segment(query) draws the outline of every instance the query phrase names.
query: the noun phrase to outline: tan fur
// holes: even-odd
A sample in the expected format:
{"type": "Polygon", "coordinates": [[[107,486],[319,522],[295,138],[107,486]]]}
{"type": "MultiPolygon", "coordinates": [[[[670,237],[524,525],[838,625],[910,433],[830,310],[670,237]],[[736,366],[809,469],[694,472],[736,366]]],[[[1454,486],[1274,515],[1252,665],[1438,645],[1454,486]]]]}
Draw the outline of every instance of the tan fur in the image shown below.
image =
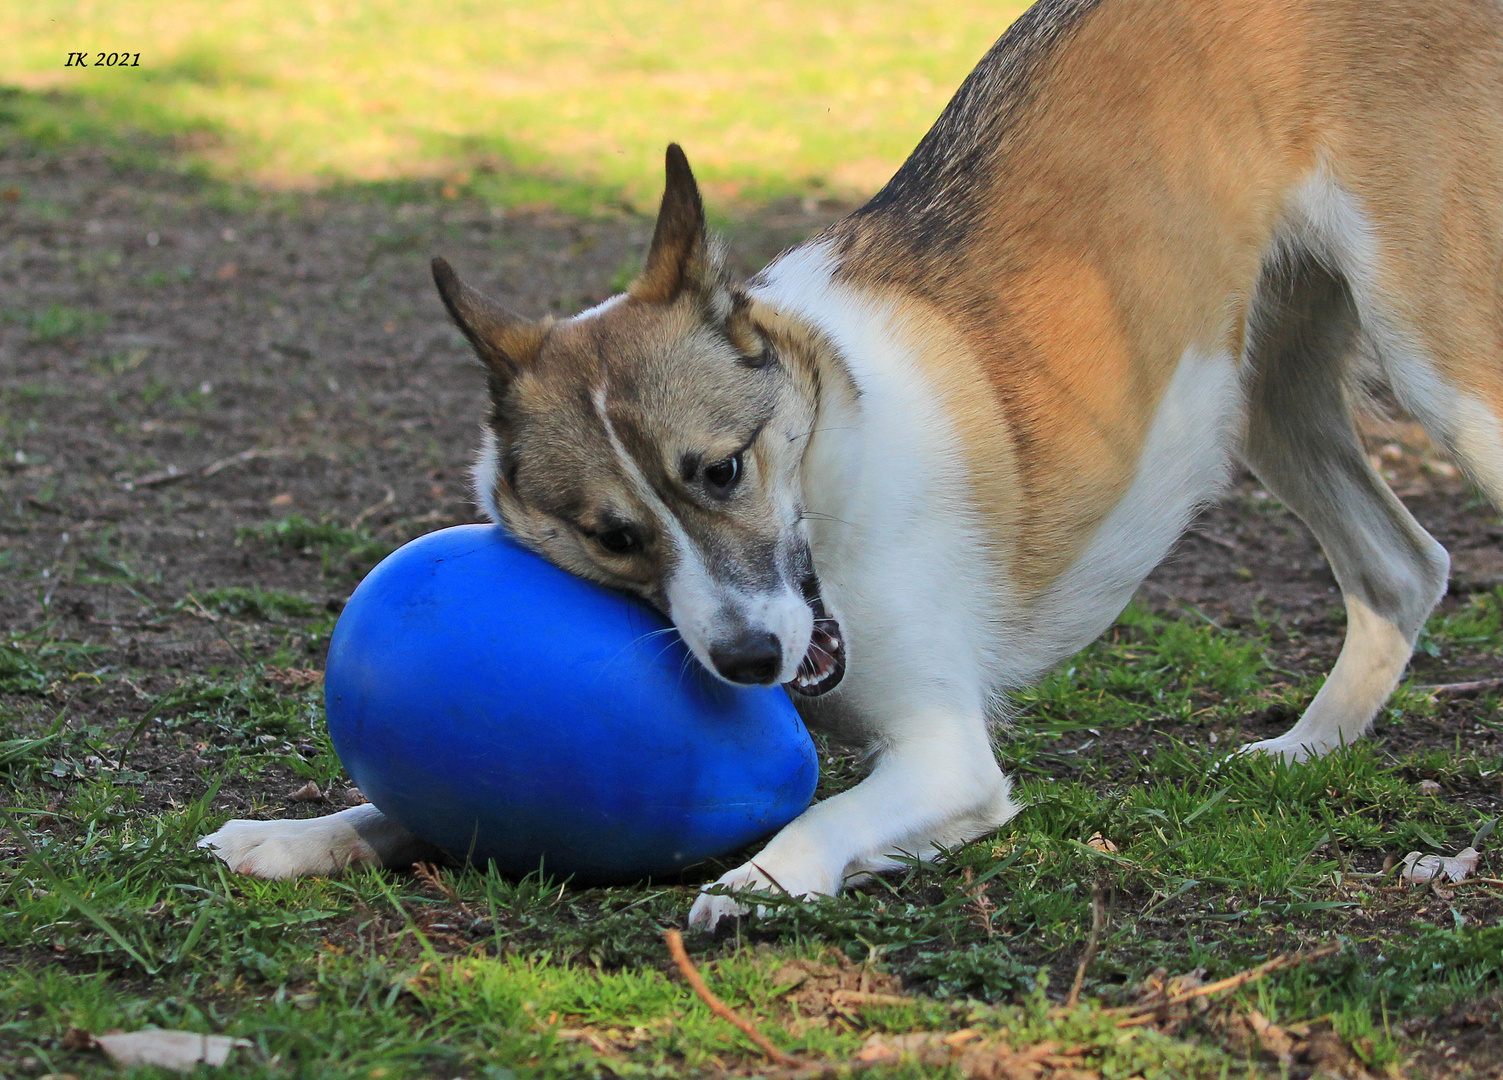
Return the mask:
{"type": "Polygon", "coordinates": [[[1503,406],[1503,337],[1498,304],[1503,126],[1498,4],[1490,2],[1108,0],[1088,16],[1042,74],[1027,113],[988,163],[978,216],[960,249],[907,242],[904,222],[876,214],[851,216],[829,231],[843,253],[841,275],[854,284],[934,308],[926,323],[965,344],[933,367],[969,448],[995,463],[995,490],[979,499],[994,521],[998,556],[1026,596],[1036,594],[1070,564],[1133,477],[1148,420],[1188,342],[1241,354],[1260,263],[1281,221],[1286,193],[1325,159],[1375,217],[1395,256],[1383,284],[1450,379],[1503,406]],[[971,387],[979,365],[1002,412],[974,404],[971,387]],[[1439,191],[1426,185],[1440,162],[1451,183],[1439,191]]]}

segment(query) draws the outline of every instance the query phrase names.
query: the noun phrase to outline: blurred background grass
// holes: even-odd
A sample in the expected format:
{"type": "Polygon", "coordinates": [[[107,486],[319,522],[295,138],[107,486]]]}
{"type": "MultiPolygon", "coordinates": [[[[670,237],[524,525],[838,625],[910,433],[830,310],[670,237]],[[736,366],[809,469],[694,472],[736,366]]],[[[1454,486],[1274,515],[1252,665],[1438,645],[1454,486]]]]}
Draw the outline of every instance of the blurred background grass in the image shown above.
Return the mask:
{"type": "Polygon", "coordinates": [[[371,182],[430,181],[507,207],[543,205],[580,213],[656,204],[664,144],[683,142],[713,204],[730,213],[790,195],[858,199],[873,193],[909,152],[977,60],[1026,3],[950,0],[444,0],[14,0],[0,5],[0,82],[13,88],[2,103],[21,136],[48,144],[146,133],[176,159],[221,178],[282,190],[371,182]],[[139,67],[64,68],[70,50],[140,53],[139,67]]]}

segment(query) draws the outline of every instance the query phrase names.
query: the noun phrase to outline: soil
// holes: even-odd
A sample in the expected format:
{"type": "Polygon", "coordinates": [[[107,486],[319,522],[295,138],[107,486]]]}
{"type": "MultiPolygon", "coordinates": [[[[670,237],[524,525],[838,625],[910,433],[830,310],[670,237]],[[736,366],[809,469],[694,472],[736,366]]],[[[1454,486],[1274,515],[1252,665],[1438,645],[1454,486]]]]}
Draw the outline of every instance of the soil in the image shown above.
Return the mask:
{"type": "MultiPolygon", "coordinates": [[[[529,315],[576,310],[609,296],[613,279],[636,265],[653,226],[645,217],[584,221],[543,212],[507,212],[418,192],[410,200],[356,193],[249,198],[190,177],[126,165],[94,152],[39,155],[15,147],[0,154],[0,564],[0,625],[102,646],[97,663],[132,670],[133,679],[58,688],[74,723],[131,726],[187,673],[227,669],[277,648],[276,627],[237,623],[233,640],[181,598],[191,592],[236,585],[283,589],[337,609],[355,580],[311,551],[277,551],[240,533],[298,513],[309,520],[360,524],[389,545],[445,525],[477,520],[465,475],[484,407],[484,380],[433,291],[427,261],[441,253],[472,282],[529,315]],[[56,304],[85,313],[75,333],[52,335],[26,319],[56,304]]],[[[1237,476],[1224,503],[1208,510],[1141,590],[1141,602],[1166,612],[1192,610],[1230,629],[1271,621],[1275,659],[1292,680],[1330,667],[1344,628],[1335,582],[1312,536],[1248,475],[1237,476]]],[[[1417,519],[1453,553],[1452,605],[1503,580],[1503,525],[1410,422],[1375,419],[1366,426],[1368,447],[1417,519]]],[[[1460,696],[1432,720],[1379,726],[1375,738],[1394,754],[1425,746],[1498,754],[1503,735],[1460,696]]],[[[178,805],[206,790],[206,764],[192,744],[147,731],[131,765],[149,774],[143,807],[178,805]]],[[[841,206],[778,205],[730,229],[734,265],[748,272],[839,214],[841,206]]],[[[1500,675],[1494,657],[1462,653],[1414,660],[1423,682],[1451,683],[1500,675]]],[[[1159,729],[1105,733],[1105,761],[1128,764],[1165,737],[1204,738],[1208,732],[1159,729]]],[[[244,814],[301,785],[289,771],[256,788],[227,783],[215,806],[244,814]]],[[[1477,1055],[1479,1027],[1500,1059],[1494,1001],[1440,1025],[1477,1055]]],[[[1217,736],[1237,741],[1280,734],[1294,718],[1273,709],[1217,736]]],[[[58,700],[0,700],[22,729],[57,714],[58,700]]],[[[1454,795],[1496,811],[1503,798],[1497,777],[1454,795]]],[[[328,806],[304,805],[290,812],[324,813],[328,806]]]]}

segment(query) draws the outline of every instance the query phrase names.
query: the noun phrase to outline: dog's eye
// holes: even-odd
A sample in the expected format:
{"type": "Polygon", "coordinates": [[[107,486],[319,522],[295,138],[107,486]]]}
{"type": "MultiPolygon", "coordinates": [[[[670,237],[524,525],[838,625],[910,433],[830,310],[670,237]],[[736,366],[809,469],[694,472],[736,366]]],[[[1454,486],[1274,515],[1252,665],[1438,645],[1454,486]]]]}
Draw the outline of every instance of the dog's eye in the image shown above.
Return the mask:
{"type": "Polygon", "coordinates": [[[713,494],[723,497],[729,493],[739,480],[742,472],[742,456],[739,452],[730,457],[707,466],[704,471],[705,479],[713,494]]]}
{"type": "Polygon", "coordinates": [[[620,555],[632,553],[640,549],[641,545],[640,538],[631,530],[624,528],[614,528],[594,535],[597,543],[611,553],[620,555]]]}

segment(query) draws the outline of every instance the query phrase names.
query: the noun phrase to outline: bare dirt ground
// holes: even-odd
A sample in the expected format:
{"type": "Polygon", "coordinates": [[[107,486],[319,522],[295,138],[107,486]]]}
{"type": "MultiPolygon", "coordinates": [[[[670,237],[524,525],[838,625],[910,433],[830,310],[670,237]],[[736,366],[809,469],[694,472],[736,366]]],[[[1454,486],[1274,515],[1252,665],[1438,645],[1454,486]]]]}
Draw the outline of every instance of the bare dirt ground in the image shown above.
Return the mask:
{"type": "MultiPolygon", "coordinates": [[[[183,596],[234,584],[286,590],[338,609],[361,567],[328,570],[316,552],[284,551],[238,538],[240,530],[298,516],[364,527],[390,546],[430,529],[477,519],[465,475],[483,405],[483,381],[432,289],[427,260],[441,253],[474,282],[527,314],[571,311],[604,298],[641,256],[652,222],[636,217],[587,222],[540,212],[497,213],[465,201],[352,194],[251,199],[184,177],[121,166],[91,152],[37,157],[13,150],[0,155],[0,492],[0,624],[104,647],[97,661],[142,672],[134,687],[77,685],[65,693],[72,715],[110,724],[132,722],[184,676],[276,649],[275,628],[247,631],[231,644],[183,596]],[[68,331],[56,334],[27,314],[54,310],[68,331]]],[[[1208,511],[1141,591],[1143,603],[1162,610],[1195,610],[1231,629],[1270,619],[1277,663],[1294,677],[1327,669],[1339,646],[1342,622],[1334,580],[1309,532],[1243,474],[1222,505],[1208,511]]],[[[1503,525],[1411,423],[1370,423],[1369,448],[1414,514],[1454,555],[1452,606],[1467,593],[1503,582],[1503,525]]],[[[149,773],[143,806],[181,804],[207,787],[206,763],[190,742],[147,734],[136,766],[149,773]]],[[[732,229],[735,264],[748,271],[829,220],[840,208],[791,205],[772,209],[732,229]]],[[[1497,728],[1471,722],[1461,702],[1434,718],[1376,732],[1396,752],[1427,744],[1452,749],[1458,738],[1482,752],[1499,751],[1497,728]]],[[[1482,653],[1415,658],[1422,682],[1447,683],[1499,675],[1482,653]]],[[[215,808],[246,813],[295,785],[289,772],[274,794],[227,783],[215,808]]],[[[1270,710],[1224,736],[1240,741],[1280,733],[1293,717],[1270,710]]],[[[1108,757],[1132,758],[1156,732],[1108,732],[1108,757]]],[[[1483,807],[1503,803],[1496,779],[1470,795],[1483,807]]],[[[36,720],[44,707],[30,699],[15,706],[36,720]]]]}

